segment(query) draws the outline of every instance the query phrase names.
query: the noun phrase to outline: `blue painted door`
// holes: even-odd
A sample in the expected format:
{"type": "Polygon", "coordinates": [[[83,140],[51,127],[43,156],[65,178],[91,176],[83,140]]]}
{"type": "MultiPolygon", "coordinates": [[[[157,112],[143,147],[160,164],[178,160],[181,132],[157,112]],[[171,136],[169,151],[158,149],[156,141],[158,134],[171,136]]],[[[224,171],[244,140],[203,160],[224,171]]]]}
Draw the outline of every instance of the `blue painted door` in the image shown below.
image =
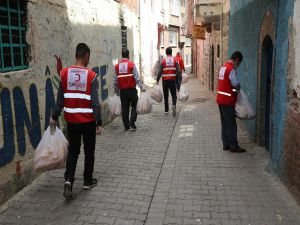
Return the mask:
{"type": "Polygon", "coordinates": [[[270,37],[266,36],[263,42],[262,47],[262,58],[261,66],[262,64],[262,69],[261,73],[263,81],[262,82],[262,93],[261,98],[265,99],[261,99],[264,106],[263,108],[265,109],[262,116],[263,117],[264,131],[263,133],[264,137],[264,144],[267,150],[271,150],[272,125],[272,83],[273,55],[273,43],[270,37]]]}

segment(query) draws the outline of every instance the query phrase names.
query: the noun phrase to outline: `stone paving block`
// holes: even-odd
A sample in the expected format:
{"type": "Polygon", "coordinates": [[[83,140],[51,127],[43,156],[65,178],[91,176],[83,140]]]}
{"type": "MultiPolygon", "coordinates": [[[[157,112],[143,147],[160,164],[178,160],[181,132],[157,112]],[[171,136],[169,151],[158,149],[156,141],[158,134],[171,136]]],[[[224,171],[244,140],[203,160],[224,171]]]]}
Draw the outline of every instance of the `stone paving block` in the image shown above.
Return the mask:
{"type": "Polygon", "coordinates": [[[100,223],[106,224],[113,225],[116,219],[115,217],[114,217],[99,216],[95,219],[97,220],[95,221],[97,224],[100,223]]]}
{"type": "Polygon", "coordinates": [[[115,225],[134,225],[135,223],[135,221],[133,220],[129,220],[117,219],[114,224],[115,225]]]}

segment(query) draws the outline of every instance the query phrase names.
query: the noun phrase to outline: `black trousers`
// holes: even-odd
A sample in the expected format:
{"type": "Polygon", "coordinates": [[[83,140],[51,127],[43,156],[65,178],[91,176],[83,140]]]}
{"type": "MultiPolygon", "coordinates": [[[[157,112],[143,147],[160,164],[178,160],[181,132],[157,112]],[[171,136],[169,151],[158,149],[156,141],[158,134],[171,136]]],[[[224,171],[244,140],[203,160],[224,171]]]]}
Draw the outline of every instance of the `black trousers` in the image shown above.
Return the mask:
{"type": "Polygon", "coordinates": [[[172,98],[172,105],[175,106],[176,106],[177,99],[176,90],[176,81],[170,80],[163,80],[162,82],[164,98],[165,108],[165,112],[168,112],[169,110],[169,101],[168,103],[169,91],[170,91],[172,98]]]}
{"type": "Polygon", "coordinates": [[[223,146],[226,147],[235,148],[239,146],[238,144],[237,137],[237,127],[235,110],[235,106],[227,105],[219,105],[219,108],[221,120],[221,125],[222,129],[221,131],[223,146]]]}
{"type": "Polygon", "coordinates": [[[136,108],[138,100],[137,89],[135,88],[131,89],[126,89],[120,90],[120,96],[122,111],[122,120],[125,128],[129,128],[131,124],[135,122],[137,118],[137,115],[136,108]],[[130,107],[131,105],[131,109],[130,120],[129,119],[129,113],[130,107]]]}
{"type": "Polygon", "coordinates": [[[83,176],[84,180],[88,181],[92,180],[93,176],[94,169],[95,153],[96,129],[96,125],[96,122],[86,123],[76,124],[68,123],[67,126],[68,137],[69,141],[69,145],[68,150],[69,150],[66,163],[65,179],[73,183],[79,154],[80,154],[81,140],[83,138],[85,158],[84,163],[84,172],[83,176]]]}

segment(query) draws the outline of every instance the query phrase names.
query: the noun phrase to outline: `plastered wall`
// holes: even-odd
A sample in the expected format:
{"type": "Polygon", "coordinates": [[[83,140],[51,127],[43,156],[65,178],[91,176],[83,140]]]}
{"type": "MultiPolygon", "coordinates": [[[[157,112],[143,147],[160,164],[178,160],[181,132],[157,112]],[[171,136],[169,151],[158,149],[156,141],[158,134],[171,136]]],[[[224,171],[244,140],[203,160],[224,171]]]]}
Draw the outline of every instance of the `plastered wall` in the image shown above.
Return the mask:
{"type": "Polygon", "coordinates": [[[130,8],[111,0],[96,1],[82,0],[32,0],[27,3],[28,26],[26,38],[30,48],[30,67],[26,70],[0,74],[0,125],[0,203],[7,199],[10,195],[32,180],[35,176],[32,170],[32,158],[34,150],[37,146],[44,131],[48,125],[50,114],[56,98],[56,94],[59,82],[59,71],[64,67],[74,64],[75,47],[80,41],[88,44],[91,50],[91,55],[89,67],[98,73],[100,86],[99,93],[101,97],[103,107],[102,112],[104,123],[108,123],[112,119],[107,108],[107,98],[113,93],[112,84],[113,66],[121,56],[121,24],[127,27],[127,41],[132,59],[136,61],[138,68],[139,49],[138,22],[138,17],[134,1],[130,2],[130,8]]]}

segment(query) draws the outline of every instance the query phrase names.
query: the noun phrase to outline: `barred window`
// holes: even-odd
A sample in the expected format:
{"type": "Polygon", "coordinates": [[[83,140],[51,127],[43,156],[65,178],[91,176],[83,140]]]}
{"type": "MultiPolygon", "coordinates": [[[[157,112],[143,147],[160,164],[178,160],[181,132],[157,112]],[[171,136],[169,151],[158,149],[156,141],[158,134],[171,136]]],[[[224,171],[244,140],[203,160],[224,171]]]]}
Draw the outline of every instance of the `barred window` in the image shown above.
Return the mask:
{"type": "Polygon", "coordinates": [[[26,2],[22,0],[1,0],[0,3],[0,72],[6,72],[19,70],[28,68],[29,63],[28,56],[28,47],[26,43],[26,2]]]}
{"type": "Polygon", "coordinates": [[[121,26],[121,31],[122,45],[122,49],[127,49],[127,27],[125,26],[121,26]]]}

